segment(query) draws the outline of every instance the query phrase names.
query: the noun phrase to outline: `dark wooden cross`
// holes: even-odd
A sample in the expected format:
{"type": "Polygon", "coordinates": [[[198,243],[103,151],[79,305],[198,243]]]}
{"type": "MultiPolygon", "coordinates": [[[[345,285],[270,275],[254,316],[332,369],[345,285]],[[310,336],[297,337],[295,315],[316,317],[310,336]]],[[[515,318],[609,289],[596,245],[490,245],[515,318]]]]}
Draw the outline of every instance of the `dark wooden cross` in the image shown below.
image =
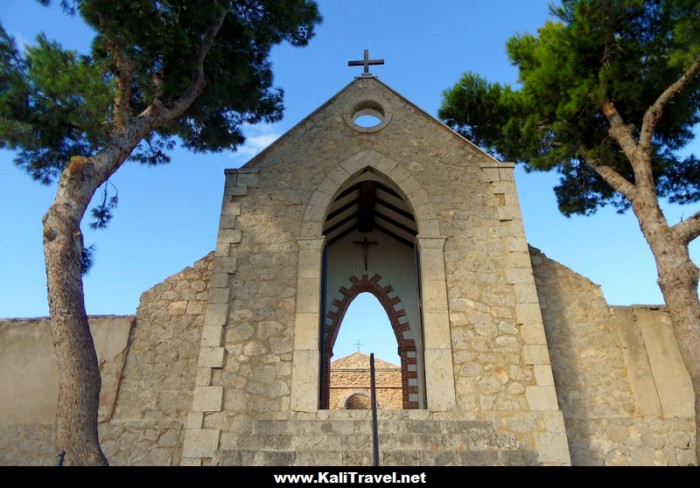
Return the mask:
{"type": "Polygon", "coordinates": [[[376,242],[367,240],[366,236],[363,241],[354,241],[354,244],[362,245],[363,247],[364,261],[365,270],[367,270],[368,264],[368,250],[369,246],[379,244],[376,242]]]}
{"type": "Polygon", "coordinates": [[[358,341],[355,343],[354,344],[357,348],[357,352],[360,352],[360,349],[362,345],[365,345],[359,341],[359,338],[358,341]]]}
{"type": "Polygon", "coordinates": [[[348,66],[363,66],[364,70],[362,76],[371,76],[369,70],[369,65],[384,65],[384,59],[370,60],[369,57],[368,51],[366,48],[364,51],[364,60],[348,61],[348,66]]]}

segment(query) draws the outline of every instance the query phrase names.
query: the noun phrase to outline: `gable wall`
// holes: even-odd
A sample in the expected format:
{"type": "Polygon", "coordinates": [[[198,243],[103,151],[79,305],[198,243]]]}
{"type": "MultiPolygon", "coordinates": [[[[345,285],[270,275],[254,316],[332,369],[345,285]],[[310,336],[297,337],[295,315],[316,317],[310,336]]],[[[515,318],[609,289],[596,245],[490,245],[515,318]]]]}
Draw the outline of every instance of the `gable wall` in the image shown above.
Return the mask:
{"type": "Polygon", "coordinates": [[[320,229],[328,203],[342,183],[368,165],[390,178],[404,193],[417,218],[419,235],[434,240],[423,244],[423,309],[425,321],[428,410],[436,414],[491,421],[497,431],[513,436],[527,450],[537,450],[543,463],[569,462],[549,366],[549,361],[510,167],[499,168],[496,162],[374,79],[359,79],[240,170],[228,173],[212,281],[213,302],[210,295],[204,332],[190,428],[183,457],[193,464],[216,462],[217,452],[232,446],[240,433],[251,432],[254,419],[284,419],[298,411],[313,413],[318,406],[318,375],[310,374],[293,380],[294,374],[318,370],[319,286],[320,254],[298,253],[310,245],[320,251],[323,241],[320,229]],[[379,132],[365,133],[351,129],[344,116],[359,100],[380,99],[391,113],[391,122],[379,132]],[[294,389],[305,391],[293,401],[294,389]],[[298,327],[301,319],[308,327],[298,327]]]}

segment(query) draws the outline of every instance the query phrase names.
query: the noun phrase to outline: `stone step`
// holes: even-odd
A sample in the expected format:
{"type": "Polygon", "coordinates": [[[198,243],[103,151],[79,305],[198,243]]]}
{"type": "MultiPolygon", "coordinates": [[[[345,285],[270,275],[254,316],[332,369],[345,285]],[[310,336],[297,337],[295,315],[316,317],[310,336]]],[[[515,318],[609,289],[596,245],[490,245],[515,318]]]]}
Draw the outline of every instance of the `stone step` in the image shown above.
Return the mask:
{"type": "MultiPolygon", "coordinates": [[[[223,433],[221,439],[221,447],[227,449],[235,449],[239,446],[244,449],[265,451],[316,449],[365,449],[372,446],[372,437],[371,433],[363,434],[292,435],[288,434],[229,434],[223,433]]],[[[516,440],[510,436],[478,432],[467,432],[454,434],[436,433],[380,433],[378,438],[381,448],[387,450],[430,450],[434,451],[447,450],[500,450],[517,449],[518,445],[516,440]]]]}
{"type": "MultiPolygon", "coordinates": [[[[284,450],[276,451],[236,450],[223,450],[220,461],[223,466],[373,466],[372,450],[357,451],[349,450],[317,450],[295,451],[284,450]]],[[[535,454],[518,451],[427,451],[414,450],[389,451],[380,449],[379,464],[383,466],[519,466],[532,465],[536,463],[535,454]]]]}
{"type": "MultiPolygon", "coordinates": [[[[238,465],[307,466],[367,466],[372,464],[372,441],[371,424],[367,418],[339,417],[335,419],[275,420],[253,420],[250,433],[221,433],[220,448],[224,454],[221,459],[222,464],[238,465]]],[[[527,465],[536,463],[535,455],[520,448],[515,436],[497,433],[489,421],[396,418],[379,420],[380,464],[397,466],[404,465],[527,465]]]]}
{"type": "MultiPolygon", "coordinates": [[[[257,420],[253,422],[252,433],[257,434],[341,434],[366,433],[371,432],[371,423],[369,419],[343,419],[339,420],[257,420]]],[[[455,420],[424,420],[402,419],[378,420],[378,432],[403,433],[431,433],[438,432],[451,433],[478,432],[489,433],[493,431],[493,425],[487,421],[455,420]]]]}

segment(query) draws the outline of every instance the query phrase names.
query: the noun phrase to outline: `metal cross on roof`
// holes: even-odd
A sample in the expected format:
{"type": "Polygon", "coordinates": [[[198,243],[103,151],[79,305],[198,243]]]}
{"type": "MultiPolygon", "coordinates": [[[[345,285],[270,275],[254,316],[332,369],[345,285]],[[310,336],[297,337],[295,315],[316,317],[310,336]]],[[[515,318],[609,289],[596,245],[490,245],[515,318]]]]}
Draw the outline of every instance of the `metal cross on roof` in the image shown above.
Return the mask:
{"type": "Polygon", "coordinates": [[[368,51],[366,48],[364,51],[364,59],[362,60],[348,61],[348,66],[363,66],[364,70],[361,76],[372,76],[369,70],[369,65],[383,65],[385,60],[381,59],[371,60],[370,61],[368,51]]]}
{"type": "Polygon", "coordinates": [[[360,349],[362,345],[365,345],[359,341],[359,338],[358,341],[355,343],[354,344],[357,348],[357,352],[360,352],[360,349]]]}

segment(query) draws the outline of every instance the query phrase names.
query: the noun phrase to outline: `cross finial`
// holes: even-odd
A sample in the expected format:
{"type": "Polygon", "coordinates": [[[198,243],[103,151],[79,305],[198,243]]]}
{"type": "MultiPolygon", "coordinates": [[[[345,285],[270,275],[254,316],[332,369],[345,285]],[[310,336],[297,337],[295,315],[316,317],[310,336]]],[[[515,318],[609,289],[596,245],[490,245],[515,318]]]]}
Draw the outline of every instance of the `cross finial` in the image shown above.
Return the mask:
{"type": "Polygon", "coordinates": [[[369,65],[384,65],[384,59],[370,60],[369,57],[368,51],[366,48],[364,51],[364,56],[363,60],[348,61],[348,66],[363,66],[364,70],[361,76],[365,77],[372,76],[369,70],[369,65]]]}
{"type": "Polygon", "coordinates": [[[359,338],[358,341],[355,343],[354,344],[357,348],[357,352],[360,352],[360,349],[362,345],[365,345],[359,341],[359,338]]]}

